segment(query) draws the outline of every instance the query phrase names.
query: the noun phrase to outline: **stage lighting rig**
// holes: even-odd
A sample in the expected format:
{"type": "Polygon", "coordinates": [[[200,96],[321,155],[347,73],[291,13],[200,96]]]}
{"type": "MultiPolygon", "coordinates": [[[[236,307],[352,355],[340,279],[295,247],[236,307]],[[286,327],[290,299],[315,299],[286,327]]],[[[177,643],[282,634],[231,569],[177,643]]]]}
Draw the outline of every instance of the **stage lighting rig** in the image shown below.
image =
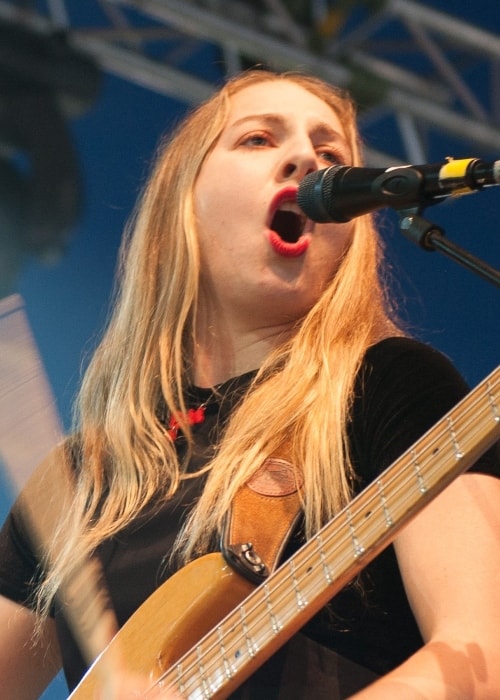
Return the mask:
{"type": "Polygon", "coordinates": [[[64,32],[40,30],[25,24],[0,19],[0,297],[13,291],[17,274],[25,258],[31,255],[43,260],[53,260],[64,252],[69,235],[80,214],[82,205],[82,188],[78,158],[68,123],[70,119],[83,113],[93,105],[99,93],[100,70],[92,59],[71,47],[64,32]]]}

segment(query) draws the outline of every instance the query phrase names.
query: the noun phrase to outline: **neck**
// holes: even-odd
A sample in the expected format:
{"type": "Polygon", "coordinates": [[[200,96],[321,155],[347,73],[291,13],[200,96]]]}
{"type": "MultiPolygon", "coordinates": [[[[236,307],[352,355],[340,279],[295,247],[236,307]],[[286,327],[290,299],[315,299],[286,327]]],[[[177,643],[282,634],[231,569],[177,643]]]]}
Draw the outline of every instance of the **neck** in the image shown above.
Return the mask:
{"type": "Polygon", "coordinates": [[[278,326],[241,330],[234,330],[229,328],[218,319],[216,324],[205,324],[197,329],[195,354],[192,379],[194,384],[201,387],[212,387],[229,379],[259,368],[272,351],[289,337],[291,329],[287,326],[278,326]]]}

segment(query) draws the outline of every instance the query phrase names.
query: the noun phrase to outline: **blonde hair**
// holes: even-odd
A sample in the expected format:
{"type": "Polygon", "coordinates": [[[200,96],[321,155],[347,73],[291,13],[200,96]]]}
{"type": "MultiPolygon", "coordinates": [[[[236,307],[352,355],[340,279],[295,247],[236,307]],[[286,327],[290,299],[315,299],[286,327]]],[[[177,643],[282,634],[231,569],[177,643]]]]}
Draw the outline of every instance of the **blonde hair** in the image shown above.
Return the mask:
{"type": "MultiPolygon", "coordinates": [[[[205,104],[198,107],[159,150],[151,177],[126,232],[121,253],[119,290],[110,323],[85,375],[78,400],[77,463],[72,513],[61,526],[65,532],[65,544],[41,591],[47,605],[71,563],[75,548],[86,554],[93,552],[100,542],[124,528],[148,503],[165,501],[175,493],[182,479],[193,478],[179,462],[172,441],[167,438],[157,409],[162,401],[170,414],[186,410],[183,397],[190,378],[195,317],[199,291],[199,257],[193,209],[193,189],[200,168],[224,127],[232,94],[261,81],[292,81],[324,100],[340,117],[355,165],[362,163],[353,104],[347,95],[317,79],[292,72],[279,75],[265,71],[251,71],[231,80],[205,104]]],[[[207,485],[177,544],[185,559],[208,547],[235,493],[267,456],[275,453],[286,443],[292,446],[289,459],[303,471],[306,531],[309,535],[350,499],[352,477],[346,431],[354,380],[367,347],[380,338],[398,331],[389,320],[383,283],[379,280],[380,244],[369,216],[355,221],[353,238],[335,277],[298,328],[296,334],[269,357],[241,405],[231,420],[217,455],[208,466],[207,485]]],[[[188,426],[183,426],[188,440],[192,440],[188,426]]]]}

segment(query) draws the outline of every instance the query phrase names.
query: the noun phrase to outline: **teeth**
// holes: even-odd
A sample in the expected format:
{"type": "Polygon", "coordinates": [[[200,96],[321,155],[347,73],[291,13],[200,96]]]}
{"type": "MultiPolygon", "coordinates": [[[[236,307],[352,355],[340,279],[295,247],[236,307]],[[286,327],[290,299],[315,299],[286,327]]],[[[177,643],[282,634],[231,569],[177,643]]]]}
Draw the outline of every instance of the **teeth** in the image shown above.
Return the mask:
{"type": "Polygon", "coordinates": [[[304,227],[307,219],[307,217],[295,201],[285,201],[280,204],[277,211],[289,212],[297,215],[300,219],[302,228],[304,227]]]}
{"type": "Polygon", "coordinates": [[[295,202],[290,201],[288,202],[284,202],[280,205],[278,209],[282,211],[288,211],[293,212],[300,216],[303,216],[303,213],[299,207],[295,202]]]}

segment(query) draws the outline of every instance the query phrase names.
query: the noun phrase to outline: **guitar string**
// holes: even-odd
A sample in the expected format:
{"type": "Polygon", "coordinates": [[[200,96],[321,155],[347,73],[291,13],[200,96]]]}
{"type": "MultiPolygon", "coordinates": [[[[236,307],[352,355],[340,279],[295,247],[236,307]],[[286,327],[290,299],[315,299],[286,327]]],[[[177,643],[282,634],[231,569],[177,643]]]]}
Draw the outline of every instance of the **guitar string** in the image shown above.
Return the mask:
{"type": "MultiPolygon", "coordinates": [[[[257,608],[254,607],[254,611],[256,608],[258,612],[262,613],[262,605],[260,602],[257,608]]],[[[215,645],[212,645],[212,648],[207,648],[205,656],[211,651],[215,648],[215,645]]],[[[325,542],[323,546],[326,547],[328,547],[329,541],[331,538],[330,536],[325,542]]],[[[473,408],[476,408],[476,404],[473,403],[471,407],[468,410],[469,414],[473,408]]],[[[256,623],[260,623],[261,621],[261,619],[256,619],[252,624],[255,626],[256,623]]],[[[217,661],[219,666],[220,664],[220,653],[215,660],[217,661]]],[[[432,443],[428,446],[427,451],[431,450],[433,443],[432,443]]],[[[422,464],[420,465],[422,470],[424,469],[425,465],[422,461],[422,464]]],[[[276,588],[274,589],[279,591],[279,585],[278,583],[275,587],[276,588]]],[[[263,617],[267,619],[267,615],[262,615],[261,613],[260,617],[262,618],[263,617]]],[[[277,603],[283,603],[283,599],[279,600],[278,599],[277,603]]],[[[442,436],[438,433],[437,432],[436,439],[438,438],[442,436]]],[[[184,675],[189,669],[189,667],[187,667],[184,671],[184,675]]],[[[335,553],[332,549],[332,552],[330,552],[330,556],[331,556],[335,553]]],[[[286,574],[285,579],[289,578],[289,574],[286,574]]],[[[200,640],[199,647],[203,642],[203,640],[200,640]]],[[[349,542],[350,538],[351,537],[347,537],[349,538],[346,538],[349,542]]],[[[450,432],[448,431],[450,430],[443,431],[447,433],[450,432]]],[[[316,560],[317,555],[314,555],[316,560]]],[[[311,555],[309,555],[309,560],[311,557],[311,555]]],[[[206,662],[205,664],[205,668],[207,666],[206,662]]],[[[350,505],[352,506],[354,503],[354,502],[350,505]]],[[[379,505],[377,509],[381,507],[379,505]]],[[[249,610],[249,614],[251,611],[252,610],[249,610]]],[[[191,668],[193,665],[193,664],[191,664],[191,668]]],[[[195,668],[196,666],[196,664],[194,664],[195,668]]],[[[440,425],[439,423],[438,426],[440,425]]]]}
{"type": "MultiPolygon", "coordinates": [[[[262,605],[264,585],[261,585],[238,607],[218,624],[215,630],[220,630],[221,626],[229,627],[225,635],[235,634],[238,623],[235,618],[235,624],[230,623],[244,607],[248,608],[245,614],[248,619],[247,634],[266,626],[269,615],[267,607],[262,605]]],[[[411,455],[405,453],[378,478],[390,477],[384,487],[390,493],[391,508],[395,509],[398,503],[400,508],[406,503],[407,484],[415,484],[415,475],[410,461],[398,471],[397,465],[408,460],[411,455]]],[[[289,560],[275,571],[267,581],[267,595],[275,598],[273,612],[278,619],[278,609],[284,608],[286,616],[295,615],[296,605],[296,596],[283,585],[290,581],[289,560]]],[[[477,429],[477,422],[481,428],[482,423],[477,417],[478,405],[488,403],[493,413],[494,402],[492,397],[499,383],[496,379],[493,385],[491,376],[481,384],[465,400],[472,398],[472,403],[464,411],[462,419],[473,417],[459,431],[470,435],[472,426],[477,429]],[[482,391],[489,379],[488,396],[483,396],[482,391]]],[[[385,507],[380,498],[380,494],[374,494],[366,500],[360,498],[372,488],[373,484],[355,498],[347,507],[351,512],[351,520],[355,520],[368,510],[370,514],[368,520],[364,518],[364,540],[369,535],[378,532],[378,528],[372,528],[378,512],[385,514],[385,507]]],[[[318,552],[314,549],[309,553],[311,542],[328,531],[335,530],[334,525],[348,509],[343,509],[337,516],[296,552],[293,557],[294,561],[301,559],[301,553],[304,560],[296,569],[301,572],[299,583],[307,585],[306,577],[318,561],[318,552]]],[[[435,435],[419,457],[419,467],[422,474],[432,477],[432,466],[436,461],[433,451],[438,443],[449,436],[450,429],[445,416],[435,425],[435,435]]],[[[352,562],[352,536],[350,531],[339,539],[334,532],[328,534],[322,542],[320,553],[328,560],[334,559],[338,551],[349,550],[343,553],[342,562],[348,557],[352,562]]],[[[210,644],[210,638],[216,636],[215,632],[211,631],[197,643],[197,649],[209,643],[204,652],[204,678],[213,677],[213,669],[221,669],[220,644],[215,640],[210,644]]],[[[186,679],[182,687],[188,690],[197,679],[196,671],[198,667],[195,660],[189,661],[190,656],[194,656],[194,652],[190,650],[156,680],[151,690],[175,674],[176,669],[187,660],[187,664],[181,671],[186,679]]],[[[324,582],[320,582],[319,588],[320,592],[325,590],[324,582]]],[[[308,596],[315,595],[315,590],[308,590],[308,596]]],[[[227,673],[221,671],[218,675],[227,678],[227,673]]],[[[226,643],[227,649],[235,643],[226,643]]],[[[241,642],[235,652],[241,651],[241,642]]],[[[449,414],[453,419],[454,409],[449,414]]],[[[175,680],[171,685],[175,687],[175,680]]]]}
{"type": "MultiPolygon", "coordinates": [[[[262,614],[260,615],[261,619],[257,619],[252,623],[255,627],[255,624],[260,623],[262,618],[263,617],[267,619],[266,615],[263,616],[262,614]]],[[[259,605],[258,612],[259,610],[261,614],[262,612],[262,605],[260,602],[259,605]]],[[[220,656],[219,654],[216,660],[219,666],[220,664],[220,656]]],[[[474,403],[469,410],[469,413],[471,409],[476,407],[474,403]]],[[[429,446],[428,450],[431,449],[432,444],[431,442],[431,446],[429,446]]],[[[210,652],[210,648],[209,650],[208,648],[206,653],[210,652]]],[[[424,468],[424,464],[422,463],[421,467],[424,468]]],[[[199,642],[201,646],[203,640],[199,642]]],[[[207,667],[207,663],[205,661],[205,667],[207,667]]],[[[278,589],[278,586],[274,587],[278,589]]],[[[212,645],[212,651],[214,647],[212,645]]],[[[187,668],[184,672],[185,674],[186,672],[187,668]]],[[[205,669],[208,671],[208,668],[205,669]]],[[[446,431],[444,432],[448,432],[450,431],[446,431]]],[[[328,542],[325,543],[328,544],[328,542]]],[[[332,552],[330,555],[331,556],[332,552]]],[[[279,601],[282,602],[284,601],[279,601]]]]}
{"type": "MultiPolygon", "coordinates": [[[[208,668],[209,664],[208,660],[207,662],[208,657],[205,655],[204,657],[207,674],[211,669],[208,668]]],[[[280,614],[276,609],[275,611],[278,616],[280,614]]],[[[256,622],[257,624],[261,621],[257,620],[256,622]]],[[[206,682],[205,680],[205,684],[206,686],[206,682]]],[[[262,618],[262,615],[261,616],[262,618]]],[[[255,625],[255,622],[254,623],[255,625]]]]}

